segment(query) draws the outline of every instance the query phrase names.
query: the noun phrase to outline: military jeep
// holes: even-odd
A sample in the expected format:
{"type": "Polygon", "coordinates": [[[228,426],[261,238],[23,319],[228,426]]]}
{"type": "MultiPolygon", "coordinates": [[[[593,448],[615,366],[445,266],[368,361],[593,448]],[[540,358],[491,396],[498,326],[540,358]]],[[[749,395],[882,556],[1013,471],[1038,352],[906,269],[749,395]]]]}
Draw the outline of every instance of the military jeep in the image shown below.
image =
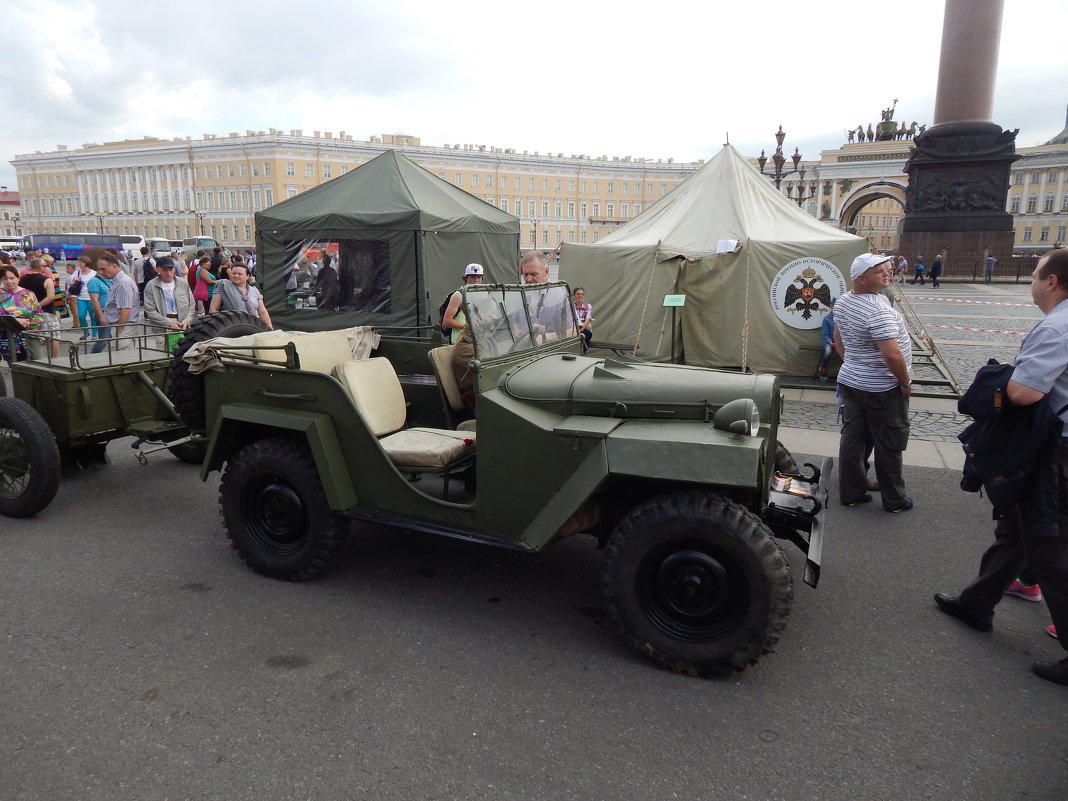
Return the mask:
{"type": "Polygon", "coordinates": [[[451,345],[429,351],[425,342],[386,335],[363,348],[371,358],[353,358],[354,331],[259,335],[201,345],[213,367],[171,384],[202,380],[203,408],[195,410],[209,439],[201,478],[221,470],[220,501],[223,526],[237,553],[254,571],[284,580],[307,580],[325,570],[354,520],[536,553],[560,538],[586,532],[604,549],[602,588],[609,615],[629,642],[660,665],[690,675],[719,676],[743,669],[771,651],[784,629],[792,598],[791,572],[776,538],[788,539],[806,553],[804,580],[814,587],[818,582],[830,460],[801,472],[791,462],[775,465],[781,398],[776,377],[584,354],[566,284],[527,285],[466,286],[463,301],[476,356],[468,365],[475,383],[475,415],[465,412],[450,366],[451,345]],[[438,406],[431,415],[425,406],[428,385],[438,406]]]}

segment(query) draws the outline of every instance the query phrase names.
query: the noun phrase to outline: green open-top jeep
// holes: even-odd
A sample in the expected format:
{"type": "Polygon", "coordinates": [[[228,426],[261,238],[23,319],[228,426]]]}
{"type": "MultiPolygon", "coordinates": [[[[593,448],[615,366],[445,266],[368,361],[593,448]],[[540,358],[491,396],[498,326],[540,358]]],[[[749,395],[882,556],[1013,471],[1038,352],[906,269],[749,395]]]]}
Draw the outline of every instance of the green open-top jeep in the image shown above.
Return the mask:
{"type": "MultiPolygon", "coordinates": [[[[354,330],[285,335],[273,332],[200,346],[215,368],[205,370],[190,417],[200,420],[210,439],[201,477],[221,469],[221,511],[228,536],[243,560],[262,574],[289,580],[305,580],[324,570],[353,520],[432,533],[533,553],[564,537],[586,531],[604,547],[603,592],[611,617],[631,643],[663,666],[693,675],[721,675],[744,668],[771,650],[784,629],[792,598],[790,570],[775,537],[790,539],[806,553],[805,581],[815,587],[818,577],[830,460],[804,474],[775,460],[781,398],[776,377],[583,355],[566,284],[467,286],[463,303],[477,357],[469,364],[476,384],[476,415],[456,428],[452,424],[465,415],[450,367],[451,346],[429,350],[427,342],[354,330]]],[[[178,393],[198,378],[191,374],[171,381],[178,393]]]]}

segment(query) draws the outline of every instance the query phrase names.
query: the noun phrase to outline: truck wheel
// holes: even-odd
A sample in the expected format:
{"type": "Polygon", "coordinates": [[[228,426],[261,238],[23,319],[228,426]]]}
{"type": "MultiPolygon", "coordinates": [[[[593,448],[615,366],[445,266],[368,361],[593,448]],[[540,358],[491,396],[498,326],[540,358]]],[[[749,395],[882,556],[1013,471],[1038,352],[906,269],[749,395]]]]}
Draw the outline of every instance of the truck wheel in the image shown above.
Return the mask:
{"type": "Polygon", "coordinates": [[[11,517],[28,517],[34,515],[49,505],[58,490],[60,478],[60,454],[55,438],[46,422],[34,408],[18,398],[0,398],[0,514],[11,517]]]}
{"type": "Polygon", "coordinates": [[[189,366],[182,358],[193,345],[217,337],[238,337],[269,330],[267,326],[255,316],[243,312],[223,311],[199,318],[188,330],[174,354],[168,375],[167,394],[178,412],[180,420],[193,431],[204,431],[206,422],[203,381],[202,376],[189,373],[189,366]]]}
{"type": "Polygon", "coordinates": [[[311,452],[305,444],[278,438],[255,441],[235,453],[228,461],[223,473],[220,492],[220,510],[227,535],[243,561],[259,573],[284,580],[301,581],[317,575],[327,567],[341,539],[348,529],[348,520],[331,512],[311,452]]]}
{"type": "Polygon", "coordinates": [[[793,594],[789,566],[772,535],[760,520],[736,503],[720,497],[693,492],[681,492],[654,498],[636,507],[621,520],[610,539],[602,572],[602,587],[609,611],[619,630],[634,647],[653,658],[660,666],[693,676],[723,676],[743,669],[771,651],[784,630],[793,594]]]}

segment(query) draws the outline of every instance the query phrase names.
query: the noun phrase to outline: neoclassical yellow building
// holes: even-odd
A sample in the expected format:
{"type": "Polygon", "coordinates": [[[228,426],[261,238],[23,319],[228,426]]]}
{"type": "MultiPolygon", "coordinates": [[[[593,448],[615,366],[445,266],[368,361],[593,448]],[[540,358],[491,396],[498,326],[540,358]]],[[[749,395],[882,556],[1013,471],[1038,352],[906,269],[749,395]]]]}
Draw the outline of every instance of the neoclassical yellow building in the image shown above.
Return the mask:
{"type": "MultiPolygon", "coordinates": [[[[23,229],[28,233],[96,231],[178,239],[203,233],[240,249],[254,245],[254,212],[345,174],[391,147],[440,177],[521,219],[523,246],[553,250],[563,242],[594,242],[662,198],[703,163],[601,155],[517,152],[513,149],[471,144],[424,146],[418,137],[394,133],[356,142],[350,134],[271,130],[168,140],[149,137],[20,155],[11,161],[17,171],[23,229]]],[[[805,174],[793,173],[782,182],[781,191],[792,198],[802,197],[801,208],[830,225],[870,237],[875,248],[896,250],[907,178],[902,171],[910,150],[909,140],[848,143],[821,152],[819,161],[801,162],[805,174]]],[[[1015,216],[1016,251],[1040,251],[1068,241],[1068,120],[1064,132],[1043,145],[1019,148],[1005,208],[1015,216]]]]}
{"type": "Polygon", "coordinates": [[[417,137],[390,134],[359,142],[344,133],[289,131],[273,131],[169,140],[150,138],[93,144],[17,156],[11,163],[17,168],[23,223],[27,232],[99,231],[178,239],[203,233],[235,247],[251,247],[254,241],[254,212],[345,174],[389,148],[397,149],[429,171],[522,220],[522,244],[552,250],[563,242],[595,242],[606,232],[640,213],[690,174],[701,163],[677,164],[671,161],[598,156],[530,153],[501,148],[471,145],[423,146],[417,137]]]}

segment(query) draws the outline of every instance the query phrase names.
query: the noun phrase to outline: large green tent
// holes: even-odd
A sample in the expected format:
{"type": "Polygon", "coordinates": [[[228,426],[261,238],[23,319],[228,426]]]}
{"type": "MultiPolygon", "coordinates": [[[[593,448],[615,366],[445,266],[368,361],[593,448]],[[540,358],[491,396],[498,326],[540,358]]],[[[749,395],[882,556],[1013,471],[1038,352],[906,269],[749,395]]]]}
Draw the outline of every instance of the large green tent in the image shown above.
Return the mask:
{"type": "Polygon", "coordinates": [[[697,366],[737,368],[788,375],[814,374],[821,347],[820,324],[830,305],[826,302],[846,291],[851,261],[868,248],[867,241],[814,219],[780,193],[729,144],[662,200],[593,245],[563,244],[559,276],[574,286],[583,286],[594,309],[594,341],[628,344],[642,358],[665,361],[672,357],[697,366]],[[665,295],[685,295],[684,307],[665,306],[665,295]]]}
{"type": "Polygon", "coordinates": [[[485,266],[487,282],[515,281],[519,251],[519,220],[441,179],[394,151],[389,150],[359,168],[256,214],[258,256],[257,277],[276,327],[311,331],[365,324],[381,328],[416,329],[428,334],[438,323],[438,308],[445,295],[460,286],[465,265],[474,261],[485,266]],[[314,287],[322,285],[321,270],[333,270],[337,277],[330,308],[317,308],[314,287]]]}

